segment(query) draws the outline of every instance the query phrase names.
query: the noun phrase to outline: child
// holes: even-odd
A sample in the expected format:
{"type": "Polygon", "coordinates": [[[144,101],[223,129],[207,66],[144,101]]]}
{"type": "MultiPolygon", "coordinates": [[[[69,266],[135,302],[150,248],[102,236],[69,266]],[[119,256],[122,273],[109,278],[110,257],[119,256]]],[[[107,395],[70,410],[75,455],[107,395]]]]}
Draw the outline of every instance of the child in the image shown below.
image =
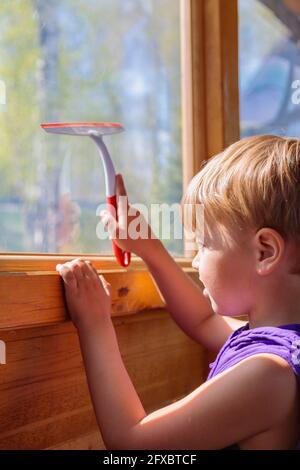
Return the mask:
{"type": "MultiPolygon", "coordinates": [[[[111,289],[104,277],[99,276],[90,262],[77,259],[56,267],[64,280],[67,306],[78,332],[93,405],[104,443],[108,449],[295,449],[300,438],[300,355],[298,351],[300,343],[300,150],[299,140],[272,136],[258,136],[241,140],[207,161],[199,173],[192,179],[181,203],[203,204],[205,213],[204,240],[198,240],[200,249],[192,264],[199,272],[199,276],[205,288],[203,292],[179,267],[157,238],[139,239],[124,238],[123,212],[117,226],[116,239],[119,246],[143,258],[156,282],[176,323],[195,340],[211,351],[219,352],[205,383],[182,399],[147,415],[123,364],[111,318],[111,289]],[[247,316],[248,322],[240,320],[238,316],[247,316]]],[[[101,217],[104,225],[110,231],[112,216],[105,211],[101,217]]],[[[118,196],[127,194],[119,174],[117,180],[118,196]]],[[[199,233],[194,216],[189,227],[195,234],[199,233]]]]}

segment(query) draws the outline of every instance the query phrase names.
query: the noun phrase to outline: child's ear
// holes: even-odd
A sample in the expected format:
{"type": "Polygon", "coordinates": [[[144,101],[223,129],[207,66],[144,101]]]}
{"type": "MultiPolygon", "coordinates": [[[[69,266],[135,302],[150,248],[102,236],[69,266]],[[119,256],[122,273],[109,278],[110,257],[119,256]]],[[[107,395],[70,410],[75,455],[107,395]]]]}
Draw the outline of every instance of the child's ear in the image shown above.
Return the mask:
{"type": "Polygon", "coordinates": [[[263,275],[267,275],[274,271],[279,265],[283,257],[284,252],[285,248],[285,242],[282,236],[275,230],[271,228],[262,228],[256,233],[255,238],[256,262],[256,270],[258,274],[263,275]]]}

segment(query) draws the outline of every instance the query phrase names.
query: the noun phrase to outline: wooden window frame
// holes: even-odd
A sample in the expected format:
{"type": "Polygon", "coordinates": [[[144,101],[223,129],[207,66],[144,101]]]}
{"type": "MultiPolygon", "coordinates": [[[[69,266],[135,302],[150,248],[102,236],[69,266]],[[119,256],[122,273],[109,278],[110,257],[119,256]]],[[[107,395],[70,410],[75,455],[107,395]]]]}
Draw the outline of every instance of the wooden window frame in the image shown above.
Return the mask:
{"type": "MultiPolygon", "coordinates": [[[[183,192],[195,173],[199,171],[201,162],[219,152],[232,142],[239,139],[238,55],[238,25],[237,0],[226,2],[222,0],[181,0],[181,58],[182,92],[183,192]]],[[[63,263],[79,256],[91,260],[99,273],[103,273],[112,286],[112,316],[129,315],[147,309],[163,308],[165,304],[143,260],[133,255],[128,269],[121,268],[113,256],[103,256],[95,254],[56,254],[0,253],[0,328],[15,328],[51,324],[67,320],[63,297],[61,278],[55,271],[56,263],[63,263]]],[[[190,265],[194,253],[190,253],[190,257],[185,256],[174,258],[184,271],[198,282],[198,275],[190,265]]]]}

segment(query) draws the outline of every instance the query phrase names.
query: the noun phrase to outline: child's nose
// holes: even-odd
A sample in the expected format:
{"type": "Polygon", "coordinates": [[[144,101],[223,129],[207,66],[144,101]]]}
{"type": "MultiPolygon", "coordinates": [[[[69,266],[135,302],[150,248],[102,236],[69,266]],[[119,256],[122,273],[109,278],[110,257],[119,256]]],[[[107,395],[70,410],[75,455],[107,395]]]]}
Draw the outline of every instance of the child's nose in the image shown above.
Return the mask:
{"type": "Polygon", "coordinates": [[[199,254],[201,253],[197,253],[197,254],[193,260],[192,262],[192,266],[193,268],[198,270],[199,268],[199,254]]]}

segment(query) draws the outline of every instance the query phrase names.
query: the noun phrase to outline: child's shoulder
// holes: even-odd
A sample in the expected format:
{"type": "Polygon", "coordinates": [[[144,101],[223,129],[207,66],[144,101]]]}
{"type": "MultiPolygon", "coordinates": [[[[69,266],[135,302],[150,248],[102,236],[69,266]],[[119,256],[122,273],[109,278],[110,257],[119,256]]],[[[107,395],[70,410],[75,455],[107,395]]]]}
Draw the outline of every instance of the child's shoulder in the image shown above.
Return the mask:
{"type": "Polygon", "coordinates": [[[239,328],[231,334],[219,353],[214,363],[210,364],[211,370],[208,379],[245,359],[250,356],[260,354],[270,354],[278,357],[279,362],[285,361],[291,367],[298,378],[300,383],[300,325],[296,324],[282,325],[277,327],[267,326],[249,329],[249,323],[239,328]]]}

